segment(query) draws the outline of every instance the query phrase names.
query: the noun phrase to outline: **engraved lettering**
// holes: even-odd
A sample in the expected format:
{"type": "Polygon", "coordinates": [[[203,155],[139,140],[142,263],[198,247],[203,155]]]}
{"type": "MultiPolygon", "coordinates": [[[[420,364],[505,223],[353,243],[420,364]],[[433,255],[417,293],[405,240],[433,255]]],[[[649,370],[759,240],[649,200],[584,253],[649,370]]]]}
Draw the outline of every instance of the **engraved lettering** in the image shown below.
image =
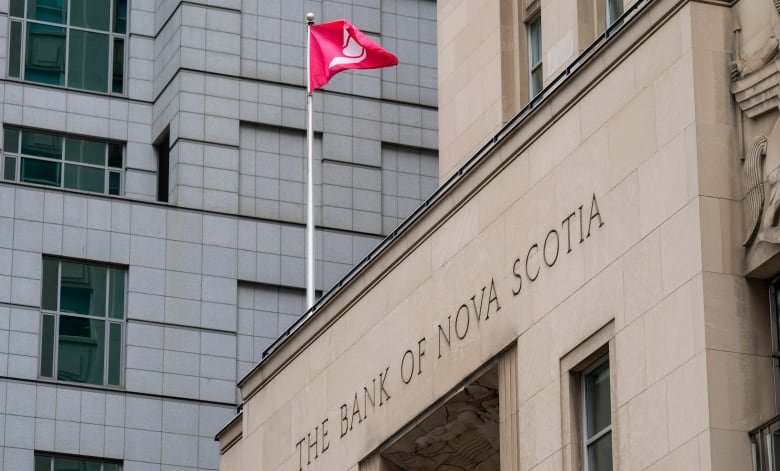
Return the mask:
{"type": "Polygon", "coordinates": [[[567,218],[563,220],[562,225],[562,229],[564,228],[566,229],[567,243],[567,254],[572,251],[571,244],[571,219],[576,216],[576,212],[572,212],[567,218]]]}
{"type": "Polygon", "coordinates": [[[327,430],[327,426],[328,420],[327,418],[322,421],[321,425],[322,425],[322,445],[321,451],[323,455],[328,449],[330,444],[326,441],[328,433],[327,430]]]}
{"type": "Polygon", "coordinates": [[[520,272],[521,266],[522,266],[522,262],[520,258],[517,258],[513,264],[513,274],[517,281],[517,287],[512,289],[513,296],[519,295],[522,289],[522,276],[520,272]]]}
{"type": "Polygon", "coordinates": [[[548,267],[552,267],[556,262],[558,258],[560,246],[560,242],[558,232],[554,229],[550,230],[545,238],[543,249],[543,258],[545,263],[548,267]],[[551,235],[555,234],[555,255],[551,262],[548,259],[548,243],[551,239],[551,235]]]}
{"type": "Polygon", "coordinates": [[[388,402],[391,397],[387,392],[385,388],[384,383],[387,378],[389,370],[389,367],[386,368],[384,375],[380,372],[379,377],[380,375],[380,389],[379,393],[380,399],[380,406],[382,406],[384,402],[388,402]]]}
{"type": "Polygon", "coordinates": [[[528,270],[528,264],[531,257],[531,252],[538,252],[538,244],[534,243],[529,249],[526,258],[525,263],[525,267],[526,277],[533,283],[538,277],[540,270],[538,266],[534,276],[531,276],[528,270]]]}
{"type": "Polygon", "coordinates": [[[353,428],[355,415],[357,415],[359,420],[359,424],[362,423],[363,418],[361,416],[360,412],[360,408],[358,399],[358,395],[359,394],[355,393],[353,403],[353,407],[351,417],[350,426],[349,430],[351,431],[353,428]]]}
{"type": "Polygon", "coordinates": [[[587,237],[590,237],[591,233],[591,224],[594,218],[598,218],[599,223],[598,228],[601,228],[604,224],[604,223],[601,217],[595,193],[593,193],[590,213],[590,217],[588,227],[587,237]]]}
{"type": "Polygon", "coordinates": [[[470,321],[469,310],[467,304],[462,304],[458,310],[456,314],[455,325],[456,335],[458,339],[463,340],[467,334],[469,329],[470,321]],[[465,329],[461,335],[459,327],[459,319],[461,319],[461,313],[465,313],[464,317],[466,318],[465,329]]]}
{"type": "MultiPolygon", "coordinates": [[[[481,291],[480,304],[478,309],[475,301],[476,295],[472,295],[471,299],[477,321],[480,321],[481,319],[482,310],[484,302],[484,297],[485,291],[487,287],[483,287],[481,291]]],[[[457,317],[456,319],[456,328],[457,326],[457,317]]],[[[487,321],[487,315],[486,318],[487,321]]]]}
{"type": "Polygon", "coordinates": [[[450,346],[451,330],[451,316],[448,316],[447,319],[448,328],[446,334],[440,323],[438,326],[438,330],[439,334],[438,339],[438,358],[442,358],[441,349],[441,341],[443,337],[446,342],[448,347],[450,346]]]}
{"type": "Polygon", "coordinates": [[[410,350],[406,350],[402,358],[401,369],[400,367],[401,378],[404,383],[407,384],[410,382],[414,373],[414,353],[410,350]],[[409,370],[408,378],[404,372],[406,368],[404,367],[407,363],[407,358],[409,358],[411,363],[411,367],[409,370]]]}
{"type": "Polygon", "coordinates": [[[372,380],[372,391],[370,395],[367,387],[364,386],[364,419],[366,418],[367,410],[367,405],[370,400],[371,406],[372,404],[372,409],[375,408],[375,402],[376,380],[374,377],[372,380]]]}
{"type": "Polygon", "coordinates": [[[418,341],[418,362],[417,360],[418,368],[418,373],[416,374],[420,375],[421,373],[422,358],[425,354],[425,350],[424,348],[426,340],[424,336],[423,338],[418,341]]]}
{"type": "Polygon", "coordinates": [[[493,278],[491,278],[491,282],[489,294],[489,298],[486,316],[486,321],[489,317],[490,307],[494,302],[496,307],[494,312],[497,313],[501,308],[500,304],[498,299],[497,292],[493,278]]]}
{"type": "Polygon", "coordinates": [[[340,438],[343,438],[349,430],[348,407],[345,403],[340,406],[341,427],[341,431],[340,438]]]}

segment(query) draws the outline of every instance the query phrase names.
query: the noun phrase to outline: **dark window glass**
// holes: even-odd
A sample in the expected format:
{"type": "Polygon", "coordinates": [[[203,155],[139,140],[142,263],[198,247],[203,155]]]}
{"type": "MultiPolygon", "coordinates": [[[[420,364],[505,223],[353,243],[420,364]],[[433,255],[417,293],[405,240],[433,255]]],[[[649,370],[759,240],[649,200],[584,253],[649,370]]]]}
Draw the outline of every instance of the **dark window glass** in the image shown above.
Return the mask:
{"type": "Polygon", "coordinates": [[[64,188],[100,193],[103,193],[105,189],[105,171],[102,169],[77,165],[65,164],[64,188]]]}
{"type": "Polygon", "coordinates": [[[9,181],[15,181],[16,177],[16,158],[8,156],[6,156],[4,162],[4,171],[3,176],[4,180],[9,181]]]}
{"type": "Polygon", "coordinates": [[[60,172],[61,166],[59,163],[34,159],[22,158],[20,169],[20,182],[44,185],[55,186],[60,186],[60,172]]]}
{"type": "Polygon", "coordinates": [[[9,127],[4,129],[4,144],[6,152],[10,152],[17,153],[19,150],[18,145],[19,129],[9,127]]]}
{"type": "Polygon", "coordinates": [[[25,80],[55,85],[64,85],[65,63],[65,52],[66,32],[65,28],[33,23],[27,23],[26,61],[25,66],[25,80]]]}
{"type": "Polygon", "coordinates": [[[96,165],[105,165],[106,159],[106,148],[107,144],[103,142],[85,139],[73,138],[69,137],[65,139],[65,160],[96,165]]]}
{"type": "Polygon", "coordinates": [[[40,369],[42,378],[43,377],[53,378],[54,345],[55,320],[54,316],[48,315],[43,315],[41,346],[41,365],[40,369]]]}
{"type": "Polygon", "coordinates": [[[101,320],[79,317],[60,315],[60,322],[57,361],[58,369],[57,380],[94,384],[103,384],[105,333],[105,322],[101,320]]]}
{"type": "Polygon", "coordinates": [[[123,93],[124,73],[124,39],[114,38],[113,62],[112,83],[112,93],[123,93]]]}
{"type": "MultiPolygon", "coordinates": [[[[79,383],[121,385],[123,346],[123,329],[126,271],[119,268],[48,258],[44,258],[42,300],[43,317],[41,331],[40,376],[79,383]],[[55,304],[57,291],[59,291],[59,309],[54,313],[49,313],[51,303],[55,304]],[[104,316],[108,305],[109,319],[116,319],[108,323],[104,316]]],[[[102,462],[91,459],[85,464],[79,459],[79,471],[95,466],[103,466],[102,462]]],[[[54,456],[55,461],[61,458],[54,456]]]]}
{"type": "Polygon", "coordinates": [[[89,458],[76,456],[44,455],[35,455],[35,471],[121,471],[121,464],[114,462],[108,462],[95,458],[89,458]]]}
{"type": "Polygon", "coordinates": [[[45,456],[35,456],[35,471],[51,471],[51,457],[45,456]]]}
{"type": "Polygon", "coordinates": [[[114,25],[113,29],[115,33],[126,34],[127,14],[127,0],[114,0],[114,25]]]}
{"type": "Polygon", "coordinates": [[[583,382],[584,392],[585,424],[584,437],[586,448],[587,471],[612,471],[611,420],[610,393],[610,373],[608,361],[604,361],[584,375],[583,382]]]}
{"type": "Polygon", "coordinates": [[[611,424],[610,395],[610,389],[609,368],[608,363],[604,363],[591,372],[586,377],[585,392],[588,411],[587,416],[587,428],[588,438],[593,436],[611,424]]]}
{"type": "Polygon", "coordinates": [[[24,0],[10,0],[10,16],[18,18],[24,18],[24,4],[25,6],[24,0]]]}
{"type": "Polygon", "coordinates": [[[68,86],[71,87],[102,92],[107,92],[108,83],[109,35],[75,30],[71,30],[70,35],[69,57],[68,62],[68,86]]]}
{"type": "Polygon", "coordinates": [[[125,274],[124,270],[116,268],[111,268],[109,271],[109,289],[109,317],[116,319],[124,319],[124,304],[125,282],[125,274]]]}
{"type": "Polygon", "coordinates": [[[543,86],[542,52],[541,45],[541,20],[540,17],[528,24],[528,44],[530,80],[530,95],[532,97],[539,93],[543,86]]]}
{"type": "Polygon", "coordinates": [[[27,5],[27,18],[29,19],[38,20],[55,23],[65,23],[67,16],[67,0],[28,0],[27,5]]]}
{"type": "Polygon", "coordinates": [[[123,155],[122,144],[110,143],[109,144],[108,166],[115,168],[121,169],[123,165],[123,155]]]}
{"type": "Polygon", "coordinates": [[[609,471],[613,470],[612,461],[611,433],[608,433],[601,437],[588,448],[588,471],[609,471]]]}
{"type": "Polygon", "coordinates": [[[531,39],[530,44],[531,58],[530,58],[532,66],[538,64],[541,60],[541,21],[538,19],[530,24],[529,29],[529,34],[531,39]]]}
{"type": "Polygon", "coordinates": [[[42,287],[42,301],[41,306],[43,310],[57,311],[57,303],[59,280],[59,275],[58,271],[59,267],[59,262],[53,259],[45,258],[43,260],[42,287]]]}
{"type": "Polygon", "coordinates": [[[108,376],[108,384],[113,385],[120,385],[121,363],[122,328],[120,324],[110,323],[109,342],[108,376]]]}
{"type": "Polygon", "coordinates": [[[116,172],[109,172],[109,184],[108,193],[111,195],[120,195],[121,187],[121,181],[120,174],[116,172]]]}
{"type": "Polygon", "coordinates": [[[61,160],[62,156],[62,138],[57,135],[39,132],[27,131],[22,132],[22,139],[21,152],[24,154],[61,160]]]}
{"type": "Polygon", "coordinates": [[[22,22],[13,21],[11,24],[10,39],[9,62],[9,77],[21,78],[21,61],[22,39],[22,22]]]}
{"type": "Polygon", "coordinates": [[[94,265],[70,262],[61,262],[61,274],[60,311],[104,317],[106,308],[106,267],[94,265]]]}
{"type": "Polygon", "coordinates": [[[106,31],[109,31],[110,11],[110,3],[105,1],[83,0],[71,0],[70,24],[74,26],[106,31]]]}
{"type": "Polygon", "coordinates": [[[608,26],[615,22],[624,12],[623,4],[623,0],[607,0],[607,24],[608,26]]]}
{"type": "Polygon", "coordinates": [[[100,471],[101,462],[94,460],[89,460],[67,457],[55,457],[53,460],[53,471],[100,471]]]}

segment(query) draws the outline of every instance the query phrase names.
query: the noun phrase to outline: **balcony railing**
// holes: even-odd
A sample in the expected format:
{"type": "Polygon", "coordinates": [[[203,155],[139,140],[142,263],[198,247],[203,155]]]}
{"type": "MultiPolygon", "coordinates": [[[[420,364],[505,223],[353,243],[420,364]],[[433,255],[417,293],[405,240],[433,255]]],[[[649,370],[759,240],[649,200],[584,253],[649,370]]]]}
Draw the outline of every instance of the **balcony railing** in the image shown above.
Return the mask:
{"type": "Polygon", "coordinates": [[[780,414],[749,433],[751,440],[752,449],[753,467],[753,471],[780,471],[780,414]]]}

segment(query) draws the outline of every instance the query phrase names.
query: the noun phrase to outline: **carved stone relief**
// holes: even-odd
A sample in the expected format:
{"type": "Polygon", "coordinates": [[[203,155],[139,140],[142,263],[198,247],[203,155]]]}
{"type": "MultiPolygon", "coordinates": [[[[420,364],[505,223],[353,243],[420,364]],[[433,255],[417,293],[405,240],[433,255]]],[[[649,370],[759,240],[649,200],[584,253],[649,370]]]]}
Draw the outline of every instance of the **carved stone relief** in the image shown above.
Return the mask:
{"type": "MultiPolygon", "coordinates": [[[[756,248],[763,243],[780,244],[780,230],[778,218],[780,210],[780,166],[777,161],[780,156],[780,121],[778,111],[780,107],[780,30],[775,17],[774,26],[760,49],[746,56],[741,53],[741,26],[736,24],[734,30],[734,43],[733,60],[730,66],[731,91],[737,105],[738,147],[739,157],[742,162],[743,215],[745,223],[744,247],[748,249],[748,270],[759,262],[749,260],[755,256],[756,248]],[[751,124],[758,122],[766,123],[767,118],[774,119],[771,130],[767,135],[760,133],[750,135],[751,124]],[[744,146],[747,140],[749,147],[744,146]]],[[[780,15],[780,0],[773,0],[775,9],[780,15]]],[[[768,258],[764,252],[759,258],[768,258]]],[[[772,251],[780,252],[779,246],[772,251]]]]}
{"type": "Polygon", "coordinates": [[[499,455],[499,398],[497,385],[485,377],[480,379],[465,388],[382,453],[383,457],[402,469],[408,471],[460,471],[464,470],[485,471],[496,471],[500,468],[499,455]]]}

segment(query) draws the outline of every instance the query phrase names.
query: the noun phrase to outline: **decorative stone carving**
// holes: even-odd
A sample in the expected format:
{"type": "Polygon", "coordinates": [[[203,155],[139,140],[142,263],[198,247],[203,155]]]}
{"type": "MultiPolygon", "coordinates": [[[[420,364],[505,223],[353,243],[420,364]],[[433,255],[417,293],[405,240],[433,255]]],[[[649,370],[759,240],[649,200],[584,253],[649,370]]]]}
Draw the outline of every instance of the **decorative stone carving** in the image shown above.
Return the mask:
{"type": "Polygon", "coordinates": [[[492,471],[499,469],[499,396],[496,388],[475,382],[465,388],[450,401],[421,423],[406,437],[400,440],[383,453],[384,457],[405,471],[452,471],[459,470],[492,471]]]}
{"type": "MultiPolygon", "coordinates": [[[[737,23],[734,29],[734,49],[730,72],[732,81],[731,90],[737,105],[737,119],[740,159],[743,163],[742,170],[743,211],[746,235],[743,244],[748,250],[748,272],[780,253],[780,247],[770,249],[762,248],[760,255],[756,256],[756,247],[762,242],[780,245],[780,228],[778,224],[778,213],[780,209],[780,166],[770,171],[765,170],[770,155],[774,157],[773,165],[777,165],[777,149],[780,144],[780,121],[776,117],[771,133],[753,138],[749,149],[745,150],[745,117],[749,120],[756,120],[767,115],[776,115],[780,107],[780,29],[774,28],[760,49],[744,58],[741,52],[741,26],[737,23]]],[[[775,9],[780,15],[780,0],[773,0],[775,9]]]]}
{"type": "Polygon", "coordinates": [[[745,221],[745,227],[747,231],[747,236],[743,245],[747,247],[751,245],[760,228],[764,204],[763,159],[766,154],[767,140],[765,136],[759,136],[754,142],[743,164],[743,213],[745,221]]]}

